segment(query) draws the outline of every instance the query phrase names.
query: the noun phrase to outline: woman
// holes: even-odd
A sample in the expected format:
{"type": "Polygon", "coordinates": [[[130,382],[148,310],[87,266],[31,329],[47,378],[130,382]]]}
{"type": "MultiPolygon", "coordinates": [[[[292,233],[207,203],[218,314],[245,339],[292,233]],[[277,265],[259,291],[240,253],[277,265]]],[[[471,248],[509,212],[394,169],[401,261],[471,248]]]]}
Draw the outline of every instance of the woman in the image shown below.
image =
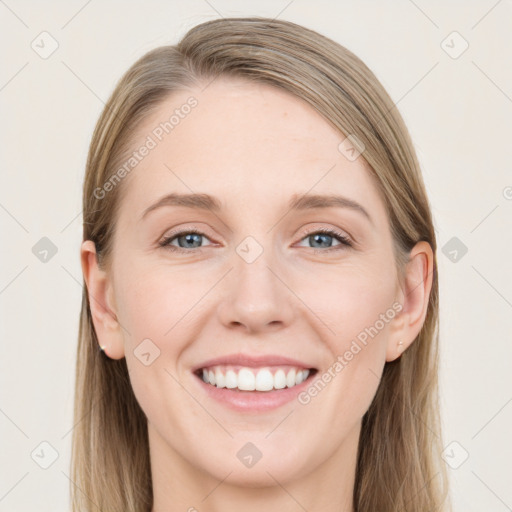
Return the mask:
{"type": "Polygon", "coordinates": [[[96,126],[88,157],[83,196],[84,232],[81,256],[85,282],[78,349],[72,465],[74,510],[143,511],[290,510],[376,512],[445,510],[446,486],[437,405],[437,363],[438,285],[435,232],[418,162],[408,132],[395,106],[372,72],[350,51],[315,32],[290,22],[255,17],[219,19],[192,28],[176,46],[159,47],[140,58],[119,81],[96,126]]]}

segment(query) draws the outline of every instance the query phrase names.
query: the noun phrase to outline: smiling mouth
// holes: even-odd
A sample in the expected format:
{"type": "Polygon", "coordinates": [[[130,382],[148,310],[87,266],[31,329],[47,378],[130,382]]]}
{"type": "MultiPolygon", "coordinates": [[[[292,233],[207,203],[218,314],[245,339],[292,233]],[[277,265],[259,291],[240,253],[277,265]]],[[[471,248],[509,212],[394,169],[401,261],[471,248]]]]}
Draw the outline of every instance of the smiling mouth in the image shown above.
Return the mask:
{"type": "Polygon", "coordinates": [[[230,391],[247,392],[260,392],[277,391],[281,389],[291,388],[300,384],[310,379],[319,371],[314,368],[303,368],[291,366],[267,367],[256,368],[239,366],[221,365],[211,367],[198,369],[194,374],[205,383],[217,388],[225,388],[230,391]]]}

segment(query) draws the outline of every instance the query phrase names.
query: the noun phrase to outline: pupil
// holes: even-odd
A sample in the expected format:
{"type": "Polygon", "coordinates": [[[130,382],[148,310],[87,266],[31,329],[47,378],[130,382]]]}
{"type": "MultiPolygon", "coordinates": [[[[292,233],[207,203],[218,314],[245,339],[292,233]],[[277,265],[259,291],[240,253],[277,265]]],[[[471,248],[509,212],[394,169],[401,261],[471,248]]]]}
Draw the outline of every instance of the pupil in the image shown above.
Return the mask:
{"type": "MultiPolygon", "coordinates": [[[[331,238],[331,235],[325,234],[317,234],[311,236],[314,242],[315,243],[319,242],[322,247],[330,247],[330,244],[325,240],[331,238]]],[[[186,244],[190,243],[194,244],[194,238],[196,242],[200,242],[201,235],[195,233],[191,233],[186,235],[182,237],[186,240],[186,244]]]]}
{"type": "Polygon", "coordinates": [[[194,237],[200,242],[199,238],[200,238],[201,235],[194,233],[190,233],[192,234],[188,234],[180,238],[185,238],[186,242],[184,243],[193,243],[194,239],[194,237]]]}
{"type": "MultiPolygon", "coordinates": [[[[315,241],[315,243],[318,239],[323,237],[325,240],[325,237],[330,238],[331,236],[327,234],[316,234],[318,235],[313,235],[313,237],[312,237],[315,241]]],[[[324,247],[329,247],[331,246],[327,243],[322,245],[324,247]]]]}

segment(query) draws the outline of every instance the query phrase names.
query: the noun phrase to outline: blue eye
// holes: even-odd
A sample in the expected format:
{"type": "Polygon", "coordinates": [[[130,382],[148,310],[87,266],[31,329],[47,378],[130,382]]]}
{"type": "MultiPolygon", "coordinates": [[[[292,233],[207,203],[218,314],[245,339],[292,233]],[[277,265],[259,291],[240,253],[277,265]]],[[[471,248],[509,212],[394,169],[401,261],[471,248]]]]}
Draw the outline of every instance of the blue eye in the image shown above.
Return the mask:
{"type": "Polygon", "coordinates": [[[190,249],[201,248],[196,245],[192,247],[186,244],[195,244],[199,241],[200,244],[201,237],[207,238],[204,234],[194,229],[188,229],[190,230],[183,231],[176,233],[172,234],[164,239],[160,244],[161,246],[169,248],[171,250],[177,250],[177,251],[190,249]],[[179,247],[170,244],[173,240],[177,240],[179,247]]]}
{"type": "Polygon", "coordinates": [[[318,247],[311,247],[317,252],[328,252],[332,250],[339,250],[340,246],[351,247],[354,245],[351,242],[347,237],[340,233],[336,231],[329,229],[321,229],[308,234],[303,240],[307,239],[313,244],[317,243],[324,244],[319,247],[328,247],[325,249],[318,249],[318,247]],[[328,242],[324,242],[329,239],[335,238],[340,244],[334,246],[328,242]]]}
{"type": "MultiPolygon", "coordinates": [[[[352,247],[353,245],[349,239],[341,233],[330,229],[319,229],[305,236],[302,240],[308,240],[314,244],[319,243],[321,247],[310,247],[317,252],[328,252],[334,250],[338,250],[344,247],[352,247]],[[332,246],[332,240],[329,244],[329,238],[337,240],[340,244],[332,246]]],[[[192,249],[200,249],[205,246],[200,246],[201,242],[201,238],[207,238],[205,234],[193,228],[181,232],[173,233],[161,241],[159,245],[172,251],[185,252],[191,252],[192,249]],[[176,240],[178,242],[178,246],[171,243],[176,240]]]]}

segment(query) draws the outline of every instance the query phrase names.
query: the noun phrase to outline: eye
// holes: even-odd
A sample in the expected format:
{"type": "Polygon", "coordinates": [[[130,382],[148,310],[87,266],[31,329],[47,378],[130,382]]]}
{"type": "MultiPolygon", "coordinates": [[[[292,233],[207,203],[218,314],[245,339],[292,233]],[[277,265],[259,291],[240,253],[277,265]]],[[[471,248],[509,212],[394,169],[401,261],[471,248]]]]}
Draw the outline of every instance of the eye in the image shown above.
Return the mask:
{"type": "MultiPolygon", "coordinates": [[[[343,247],[352,247],[353,245],[348,237],[334,230],[325,228],[310,233],[301,239],[306,240],[313,244],[320,244],[316,247],[311,247],[317,252],[323,253],[343,249],[343,247]],[[333,238],[339,242],[337,245],[332,246],[332,240],[333,238]]],[[[172,233],[159,242],[159,245],[173,251],[191,252],[188,249],[201,249],[201,238],[208,239],[205,234],[193,228],[172,233]],[[172,243],[178,241],[178,246],[172,243]]]]}
{"type": "Polygon", "coordinates": [[[173,251],[187,251],[187,249],[200,249],[201,238],[208,238],[204,234],[194,228],[173,233],[172,233],[159,242],[159,245],[173,251]],[[171,243],[176,240],[178,242],[178,246],[171,243]]]}
{"type": "Polygon", "coordinates": [[[341,233],[331,229],[325,228],[313,232],[304,237],[302,240],[306,239],[313,244],[320,244],[316,247],[311,247],[317,252],[330,252],[330,251],[343,249],[343,246],[348,247],[352,247],[353,245],[348,237],[347,237],[341,233]],[[340,243],[340,244],[332,246],[332,237],[340,243]],[[326,247],[326,249],[322,249],[322,247],[326,247]]]}

